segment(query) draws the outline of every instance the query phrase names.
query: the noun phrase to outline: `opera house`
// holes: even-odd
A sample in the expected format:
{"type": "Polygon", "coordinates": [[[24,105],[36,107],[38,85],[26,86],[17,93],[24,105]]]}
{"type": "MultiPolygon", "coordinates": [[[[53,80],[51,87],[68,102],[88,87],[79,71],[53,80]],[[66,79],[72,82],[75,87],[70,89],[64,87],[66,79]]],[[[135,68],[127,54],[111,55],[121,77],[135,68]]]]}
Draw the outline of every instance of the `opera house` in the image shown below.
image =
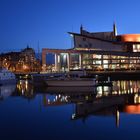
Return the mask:
{"type": "Polygon", "coordinates": [[[52,70],[56,72],[66,71],[78,69],[84,69],[96,71],[106,70],[110,71],[115,70],[115,71],[124,70],[139,70],[140,68],[140,34],[129,34],[117,35],[117,29],[115,23],[113,25],[112,31],[106,32],[89,32],[85,30],[84,30],[82,26],[80,28],[80,33],[69,32],[70,36],[72,37],[72,41],[73,47],[69,49],[55,49],[43,48],[42,51],[42,66],[44,71],[48,71],[50,66],[47,63],[47,54],[54,54],[54,65],[52,65],[53,69],[52,70]]]}

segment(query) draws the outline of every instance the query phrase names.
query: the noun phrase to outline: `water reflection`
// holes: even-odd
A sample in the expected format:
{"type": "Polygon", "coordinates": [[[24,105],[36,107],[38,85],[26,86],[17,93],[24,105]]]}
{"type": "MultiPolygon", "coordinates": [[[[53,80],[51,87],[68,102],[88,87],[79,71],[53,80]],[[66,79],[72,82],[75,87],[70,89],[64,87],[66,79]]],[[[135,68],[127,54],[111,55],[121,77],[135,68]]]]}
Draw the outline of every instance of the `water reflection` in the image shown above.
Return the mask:
{"type": "Polygon", "coordinates": [[[1,85],[0,88],[0,99],[3,100],[11,95],[13,95],[11,94],[15,91],[16,85],[17,84],[13,84],[11,85],[1,85]]]}
{"type": "Polygon", "coordinates": [[[140,88],[140,81],[116,81],[112,84],[114,84],[113,87],[113,92],[111,93],[116,94],[124,94],[135,93],[139,92],[140,88]]]}
{"type": "Polygon", "coordinates": [[[44,101],[44,106],[57,106],[59,105],[73,103],[74,105],[74,112],[72,113],[71,120],[75,120],[80,119],[84,121],[85,122],[88,117],[91,116],[111,116],[115,118],[115,122],[117,127],[119,127],[120,119],[120,113],[125,112],[123,113],[136,114],[140,114],[140,96],[139,92],[140,86],[140,81],[114,81],[113,83],[113,87],[101,86],[93,90],[81,90],[84,92],[70,92],[70,94],[67,93],[69,92],[58,88],[51,90],[48,87],[48,93],[50,93],[49,97],[48,95],[44,95],[43,99],[44,101]],[[52,93],[53,95],[52,97],[51,95],[52,93]],[[49,99],[52,98],[53,97],[53,99],[49,99]]]}
{"type": "Polygon", "coordinates": [[[35,97],[34,88],[32,84],[30,84],[28,80],[20,80],[17,85],[17,89],[15,93],[15,96],[22,96],[28,98],[34,98],[35,97]]]}
{"type": "Polygon", "coordinates": [[[40,94],[42,98],[41,102],[44,107],[45,108],[53,106],[58,106],[62,105],[73,104],[74,105],[74,109],[70,117],[72,121],[79,119],[86,121],[86,119],[90,116],[111,116],[115,118],[115,122],[117,127],[119,127],[120,117],[120,113],[125,112],[123,113],[136,114],[140,114],[140,96],[139,92],[140,86],[140,81],[114,81],[112,87],[103,86],[95,87],[79,87],[81,88],[71,87],[68,88],[64,87],[36,87],[31,84],[28,80],[20,80],[17,85],[13,85],[1,86],[0,89],[0,97],[1,99],[5,99],[5,97],[12,96],[20,96],[29,99],[33,99],[37,96],[36,95],[40,94]]]}
{"type": "Polygon", "coordinates": [[[140,81],[114,81],[113,83],[113,87],[109,87],[103,86],[97,87],[97,94],[102,95],[102,94],[106,95],[111,94],[125,94],[134,93],[138,93],[140,90],[140,81]]]}

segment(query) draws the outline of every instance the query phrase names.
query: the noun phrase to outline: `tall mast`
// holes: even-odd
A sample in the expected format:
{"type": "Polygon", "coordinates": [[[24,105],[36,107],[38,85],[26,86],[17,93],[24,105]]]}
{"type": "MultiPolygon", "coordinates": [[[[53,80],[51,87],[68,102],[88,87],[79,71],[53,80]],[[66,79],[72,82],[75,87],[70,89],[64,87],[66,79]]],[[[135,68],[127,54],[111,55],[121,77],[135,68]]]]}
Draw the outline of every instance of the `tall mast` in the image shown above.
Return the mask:
{"type": "Polygon", "coordinates": [[[80,34],[82,34],[83,30],[83,25],[81,23],[80,30],[80,34]]]}
{"type": "Polygon", "coordinates": [[[117,29],[115,21],[113,24],[113,36],[116,37],[117,35],[117,29]]]}

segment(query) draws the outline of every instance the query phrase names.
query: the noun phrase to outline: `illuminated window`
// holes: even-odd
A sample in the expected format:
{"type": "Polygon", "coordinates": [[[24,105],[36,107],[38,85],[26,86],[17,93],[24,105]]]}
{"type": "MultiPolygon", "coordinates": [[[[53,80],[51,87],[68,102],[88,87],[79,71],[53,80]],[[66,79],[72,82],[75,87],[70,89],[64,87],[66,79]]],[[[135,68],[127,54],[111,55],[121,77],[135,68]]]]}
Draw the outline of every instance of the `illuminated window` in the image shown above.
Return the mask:
{"type": "Polygon", "coordinates": [[[101,55],[96,55],[96,58],[101,59],[101,55]]]}
{"type": "Polygon", "coordinates": [[[96,64],[101,64],[101,61],[96,61],[96,64]]]}
{"type": "Polygon", "coordinates": [[[108,60],[103,60],[103,64],[108,64],[108,60]]]}
{"type": "Polygon", "coordinates": [[[103,65],[103,68],[107,69],[108,67],[108,65],[103,65]]]}
{"type": "Polygon", "coordinates": [[[133,52],[140,52],[140,44],[133,44],[133,52]]]}
{"type": "Polygon", "coordinates": [[[105,59],[108,59],[110,57],[107,55],[103,55],[104,60],[105,59]]]}

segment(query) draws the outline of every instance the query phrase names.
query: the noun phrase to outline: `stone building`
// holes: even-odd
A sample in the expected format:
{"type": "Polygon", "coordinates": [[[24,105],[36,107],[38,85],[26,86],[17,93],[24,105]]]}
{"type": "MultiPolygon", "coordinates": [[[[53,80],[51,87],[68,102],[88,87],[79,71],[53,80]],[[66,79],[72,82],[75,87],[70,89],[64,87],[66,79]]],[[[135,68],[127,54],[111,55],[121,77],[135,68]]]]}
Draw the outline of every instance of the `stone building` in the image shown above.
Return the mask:
{"type": "Polygon", "coordinates": [[[27,48],[24,49],[20,52],[11,52],[3,54],[0,55],[0,63],[1,67],[4,67],[14,72],[37,72],[41,71],[41,65],[40,60],[39,60],[36,58],[34,49],[29,47],[28,45],[27,48]]]}

